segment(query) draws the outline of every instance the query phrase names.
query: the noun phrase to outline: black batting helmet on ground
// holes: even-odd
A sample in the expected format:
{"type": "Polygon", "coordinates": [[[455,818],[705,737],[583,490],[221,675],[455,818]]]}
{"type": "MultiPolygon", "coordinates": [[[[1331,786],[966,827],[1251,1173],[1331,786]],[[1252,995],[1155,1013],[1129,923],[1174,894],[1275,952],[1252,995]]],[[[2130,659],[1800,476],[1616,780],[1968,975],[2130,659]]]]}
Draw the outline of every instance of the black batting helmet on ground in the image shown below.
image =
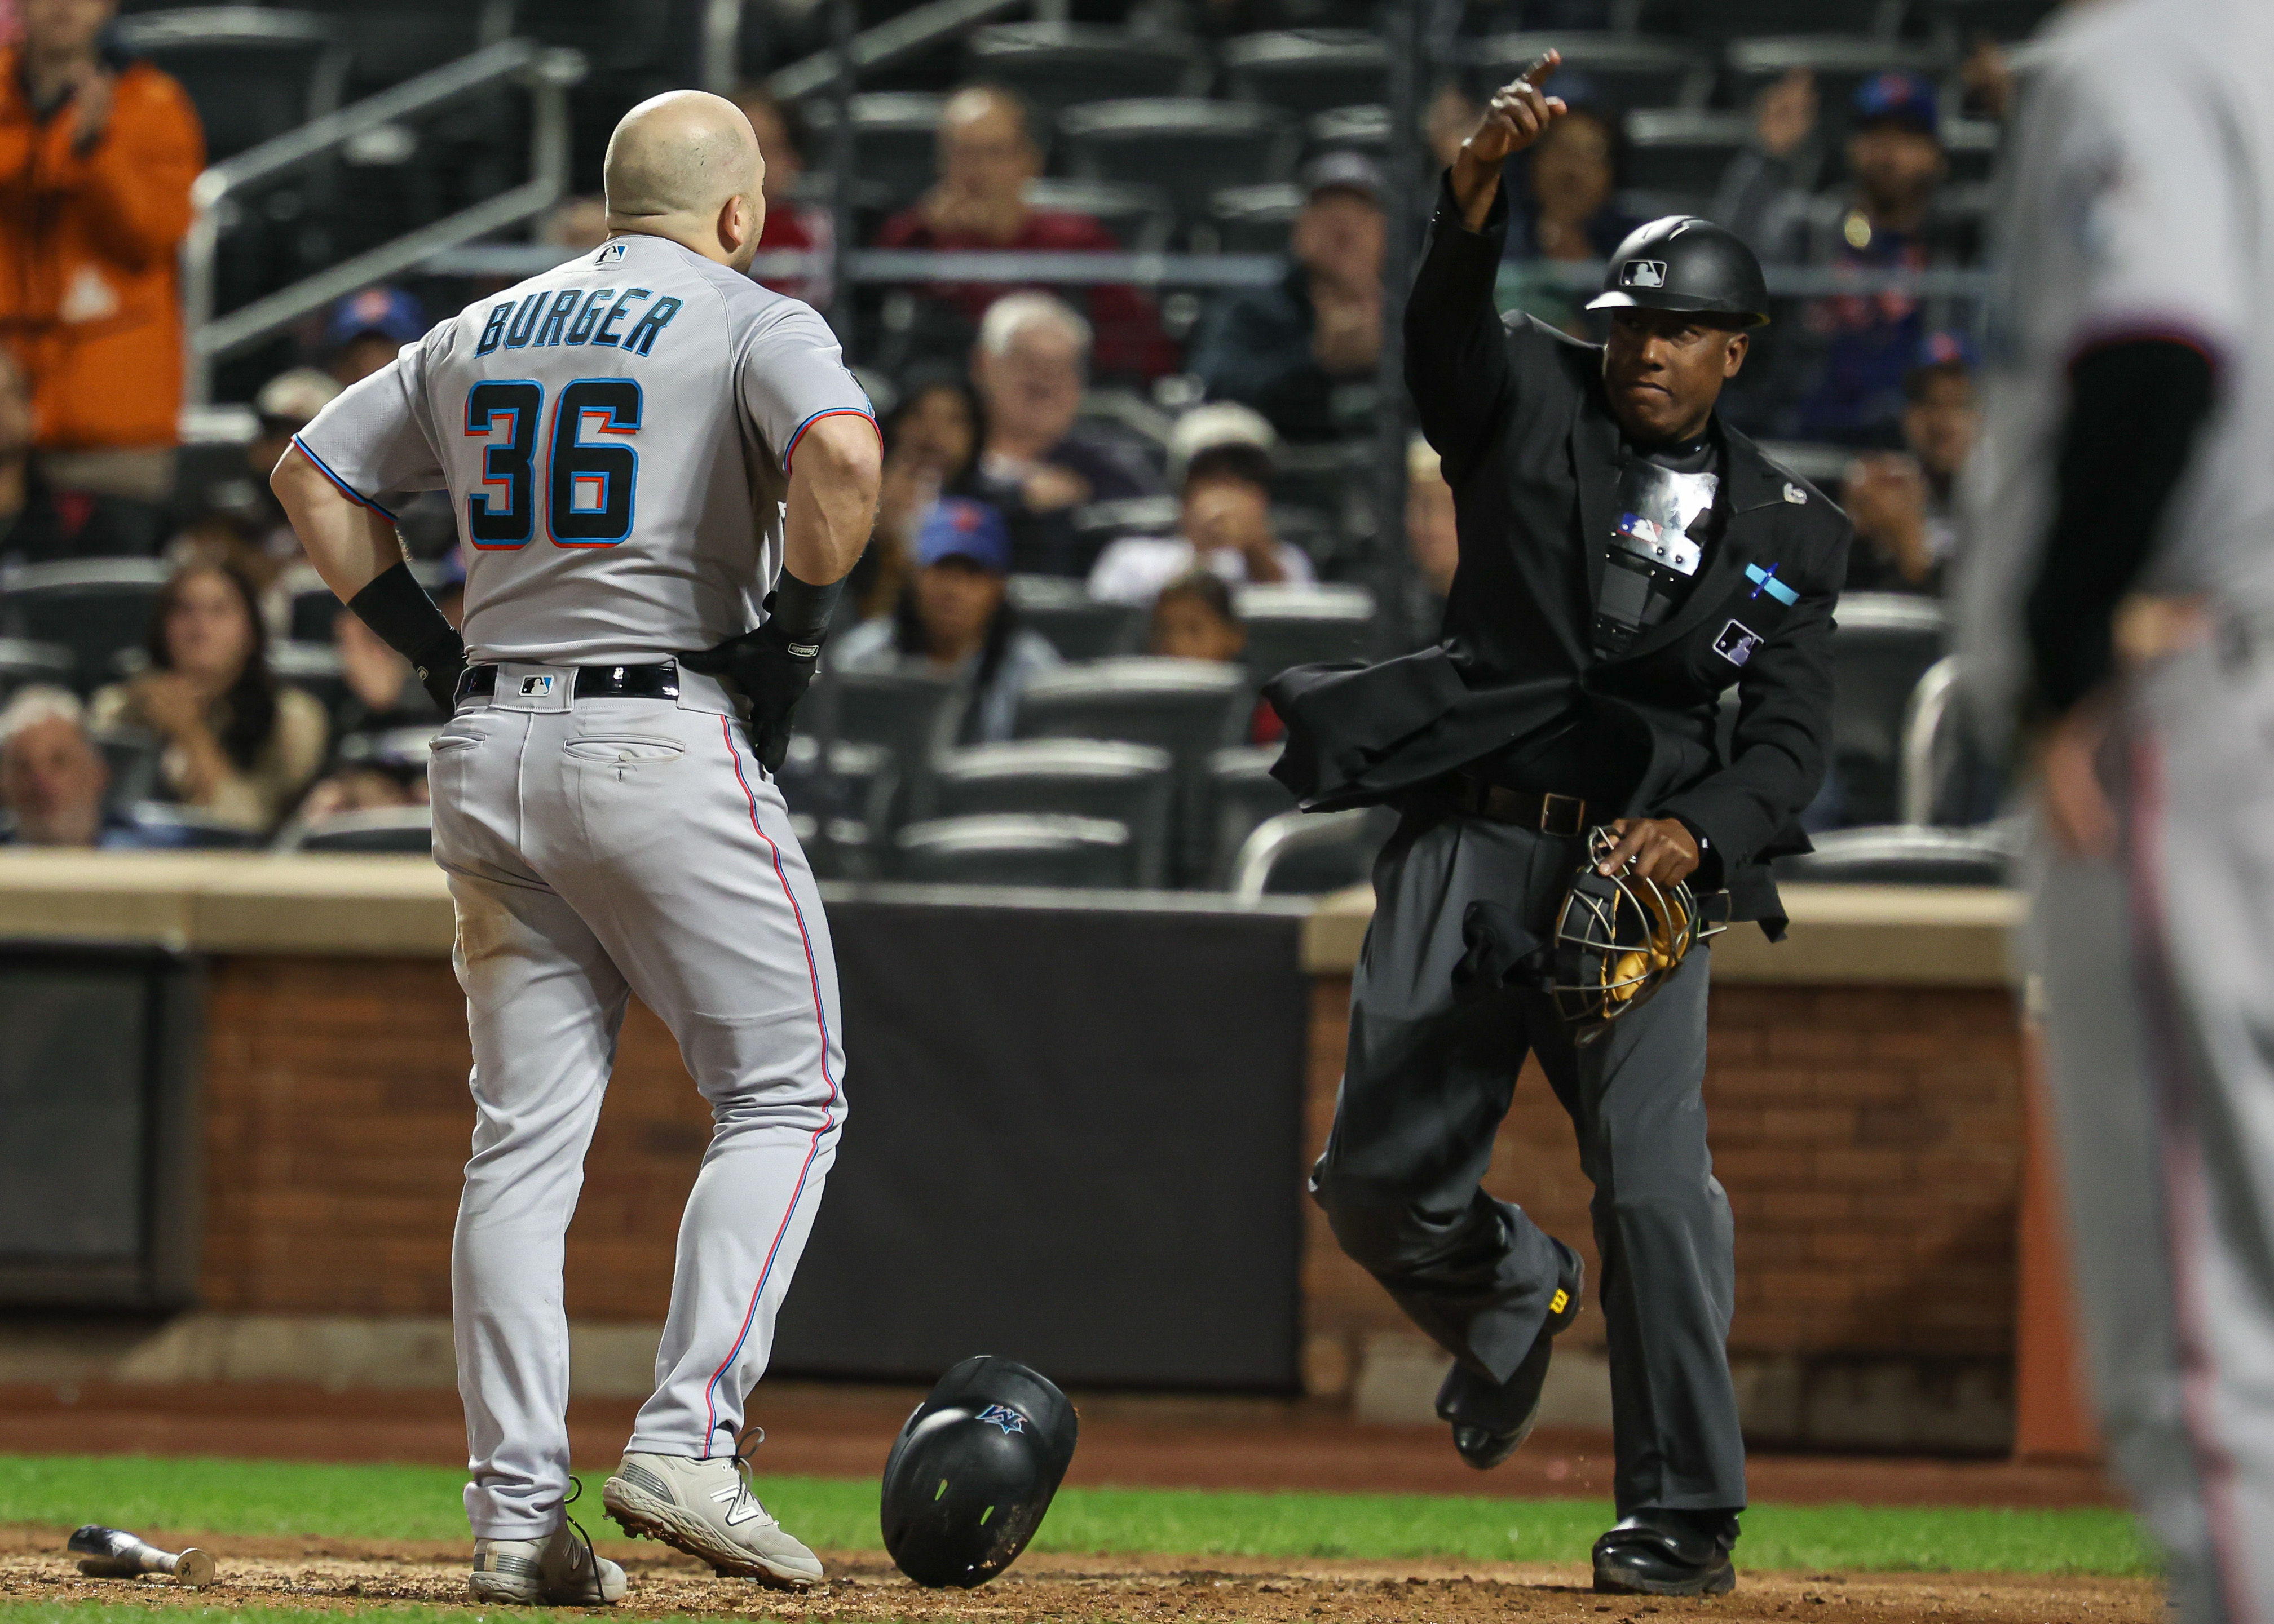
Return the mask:
{"type": "Polygon", "coordinates": [[[1760,264],[1751,248],[1731,231],[1702,218],[1672,214],[1636,229],[1616,249],[1607,266],[1604,291],[1587,304],[1588,309],[1641,308],[1722,317],[1744,327],[1768,322],[1768,296],[1760,264]]]}
{"type": "Polygon", "coordinates": [[[883,1484],[880,1520],[885,1546],[900,1569],[921,1586],[975,1588],[1011,1565],[1038,1527],[1072,1459],[1079,1425],[1073,1405],[1050,1380],[1016,1361],[983,1355],[962,1361],[947,1372],[905,1424],[887,1460],[883,1484]]]}

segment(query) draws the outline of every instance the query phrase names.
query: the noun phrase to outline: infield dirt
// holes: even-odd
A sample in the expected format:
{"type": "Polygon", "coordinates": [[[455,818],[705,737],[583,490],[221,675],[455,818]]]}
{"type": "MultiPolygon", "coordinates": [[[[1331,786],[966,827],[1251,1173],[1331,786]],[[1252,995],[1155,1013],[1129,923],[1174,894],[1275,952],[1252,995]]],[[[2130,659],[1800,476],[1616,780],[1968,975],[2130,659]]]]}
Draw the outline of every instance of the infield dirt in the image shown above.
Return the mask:
{"type": "MultiPolygon", "coordinates": [[[[875,1553],[827,1554],[828,1584],[801,1597],[712,1576],[698,1563],[649,1545],[601,1540],[599,1548],[625,1563],[633,1581],[616,1613],[720,1615],[816,1621],[1123,1620],[1148,1624],[1417,1624],[1523,1616],[1540,1624],[1687,1614],[1728,1621],[1869,1619],[1871,1624],[1976,1620],[1994,1624],[2150,1624],[2165,1616],[2160,1584],[2150,1580],[1951,1575],[1743,1574],[1735,1595],[1696,1602],[1595,1596],[1579,1565],[1028,1554],[1008,1574],[977,1591],[927,1591],[913,1586],[875,1553]]],[[[85,1579],[61,1549],[68,1530],[18,1526],[0,1530],[0,1602],[132,1602],[153,1606],[228,1609],[247,1605],[383,1613],[389,1604],[464,1605],[465,1549],[456,1544],[214,1537],[155,1530],[148,1536],[169,1549],[196,1543],[216,1556],[220,1576],[211,1588],[187,1591],[162,1580],[109,1581],[85,1579]]]]}

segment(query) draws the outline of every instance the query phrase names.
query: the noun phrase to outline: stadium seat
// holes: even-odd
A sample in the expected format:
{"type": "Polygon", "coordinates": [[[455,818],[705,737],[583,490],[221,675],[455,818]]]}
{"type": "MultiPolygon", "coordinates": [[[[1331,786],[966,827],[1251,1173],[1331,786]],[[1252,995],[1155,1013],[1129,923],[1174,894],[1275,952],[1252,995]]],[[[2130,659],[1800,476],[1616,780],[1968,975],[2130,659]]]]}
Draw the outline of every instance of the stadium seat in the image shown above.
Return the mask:
{"type": "Polygon", "coordinates": [[[1043,177],[1029,182],[1023,195],[1032,208],[1081,214],[1096,220],[1113,234],[1123,248],[1133,252],[1160,252],[1167,247],[1175,225],[1174,212],[1159,187],[1043,177]]]}
{"type": "Polygon", "coordinates": [[[1126,827],[1133,844],[1133,883],[1155,889],[1167,884],[1174,797],[1173,760],[1166,751],[1154,747],[1091,740],[1021,740],[957,750],[943,758],[937,772],[936,811],[942,817],[1000,813],[1067,816],[1111,820],[1126,827]]]}
{"type": "Polygon", "coordinates": [[[840,737],[829,745],[827,774],[822,771],[823,753],[819,741],[810,733],[794,733],[777,782],[791,814],[792,824],[817,876],[826,878],[874,879],[882,876],[893,818],[900,778],[893,752],[883,745],[840,737]]]}
{"type": "Polygon", "coordinates": [[[1181,770],[1197,766],[1211,750],[1236,742],[1249,712],[1249,689],[1243,672],[1206,662],[1140,657],[1097,661],[1044,673],[1029,683],[1022,696],[1016,726],[1019,737],[1108,739],[1154,745],[1171,751],[1181,770]]]}
{"type": "Polygon", "coordinates": [[[154,799],[160,793],[164,741],[154,733],[138,727],[119,727],[91,733],[90,740],[102,758],[109,777],[104,797],[105,808],[121,812],[136,803],[154,799]]]}
{"type": "Polygon", "coordinates": [[[1363,29],[1289,29],[1244,35],[1225,41],[1220,53],[1232,94],[1239,98],[1306,114],[1386,99],[1389,67],[1388,51],[1381,35],[1363,29]]]}
{"type": "Polygon", "coordinates": [[[1295,810],[1292,794],[1269,772],[1281,753],[1278,746],[1241,746],[1212,752],[1206,767],[1204,808],[1209,885],[1216,890],[1229,889],[1239,851],[1251,833],[1269,818],[1295,810]]]}
{"type": "MultiPolygon", "coordinates": [[[[1174,497],[1145,497],[1088,503],[1074,510],[1073,520],[1076,540],[1075,558],[1092,564],[1103,549],[1113,541],[1129,536],[1169,536],[1176,534],[1180,518],[1180,507],[1174,497]]],[[[1020,591],[1020,580],[1041,581],[1044,577],[1014,577],[1013,593],[1020,591]]],[[[1109,651],[1133,652],[1137,648],[1134,641],[1126,649],[1109,651]]],[[[1132,635],[1141,641],[1141,629],[1132,635]]]]}
{"type": "Polygon", "coordinates": [[[118,42],[126,51],[151,61],[183,83],[203,124],[207,162],[220,162],[341,106],[350,56],[335,19],[304,11],[250,5],[222,5],[145,12],[120,19],[116,26],[118,42]]]}
{"type": "Polygon", "coordinates": [[[1269,894],[1316,894],[1341,890],[1367,881],[1377,853],[1396,825],[1396,815],[1385,807],[1325,813],[1285,812],[1267,820],[1250,834],[1235,858],[1229,890],[1237,897],[1251,900],[1269,894]]]}
{"type": "Polygon", "coordinates": [[[1134,882],[1134,848],[1129,830],[1113,821],[1058,816],[983,815],[924,821],[904,828],[897,838],[899,877],[912,882],[998,886],[1037,886],[1085,889],[1128,889],[1134,882]]]}
{"type": "Polygon", "coordinates": [[[998,24],[977,28],[965,41],[971,78],[1010,87],[1037,108],[1053,114],[1074,103],[1134,98],[1206,94],[1210,72],[1204,48],[1193,40],[1077,23],[1038,21],[998,24]]]}
{"type": "Polygon", "coordinates": [[[1387,152],[1390,133],[1389,109],[1379,103],[1363,103],[1331,109],[1312,115],[1304,124],[1306,151],[1357,150],[1380,160],[1387,152]]]}
{"type": "Polygon", "coordinates": [[[1269,183],[1261,184],[1224,188],[1214,194],[1209,202],[1209,215],[1221,252],[1228,253],[1285,253],[1294,222],[1306,201],[1301,188],[1291,183],[1269,183]]]}
{"type": "Polygon", "coordinates": [[[1160,185],[1184,222],[1203,221],[1212,195],[1225,187],[1286,179],[1298,153],[1299,128],[1292,117],[1276,109],[1185,98],[1160,98],[1109,102],[1069,109],[1058,117],[1069,172],[1080,178],[1160,185]]]}
{"type": "Polygon", "coordinates": [[[922,671],[905,668],[881,672],[831,672],[825,658],[822,680],[800,712],[800,730],[814,735],[881,746],[891,753],[895,780],[888,824],[928,816],[933,764],[940,754],[953,745],[962,690],[953,682],[922,671]]]}
{"type": "Polygon", "coordinates": [[[269,666],[279,682],[302,689],[318,700],[335,725],[344,710],[350,695],[337,648],[330,642],[311,643],[285,641],[271,644],[268,650],[269,666]]]}
{"type": "Polygon", "coordinates": [[[1709,207],[1730,160],[1753,140],[1752,117],[1743,112],[1688,109],[1633,110],[1625,117],[1626,182],[1634,192],[1651,194],[1660,200],[1657,213],[1700,212],[1709,207]]]}
{"type": "Polygon", "coordinates": [[[261,845],[260,833],[190,807],[158,801],[143,801],[130,805],[125,815],[151,846],[190,849],[251,850],[261,845]]]}
{"type": "Polygon", "coordinates": [[[1716,75],[1712,52],[1692,41],[1616,33],[1558,33],[1500,34],[1478,41],[1471,59],[1495,85],[1512,78],[1552,48],[1563,58],[1559,71],[1585,75],[1605,102],[1615,108],[1705,107],[1711,96],[1716,75]]]}
{"type": "Polygon", "coordinates": [[[1919,678],[1904,712],[1899,772],[1898,813],[1903,823],[1949,827],[1978,825],[1996,816],[2007,788],[2007,767],[1981,743],[1971,713],[1962,701],[1962,670],[1960,657],[1951,654],[1936,662],[1919,678]]]}
{"type": "Polygon", "coordinates": [[[432,848],[431,808],[421,805],[341,813],[290,829],[279,838],[278,849],[300,853],[429,854],[432,848]]]}
{"type": "Polygon", "coordinates": [[[1259,686],[1291,666],[1366,657],[1375,606],[1373,594],[1364,588],[1346,585],[1281,586],[1246,586],[1236,593],[1237,606],[1246,629],[1246,665],[1259,686]]]}
{"type": "Polygon", "coordinates": [[[1742,103],[1769,82],[1796,68],[1815,75],[1826,132],[1834,144],[1843,138],[1854,93],[1864,81],[1884,71],[1905,71],[1934,76],[1954,65],[1947,49],[1937,43],[1835,34],[1810,33],[1731,39],[1725,51],[1733,94],[1742,103]]]}
{"type": "Polygon", "coordinates": [[[19,688],[39,683],[71,687],[74,680],[75,664],[72,650],[63,644],[33,642],[13,637],[0,637],[0,705],[19,688]]]}
{"type": "Polygon", "coordinates": [[[1045,637],[1065,660],[1079,662],[1136,653],[1141,646],[1145,629],[1145,613],[1136,606],[1092,598],[1080,582],[1057,576],[1020,575],[1012,577],[1008,596],[1021,622],[1045,637]]]}
{"type": "Polygon", "coordinates": [[[439,720],[433,724],[350,733],[339,741],[335,755],[342,763],[374,766],[400,771],[423,771],[429,758],[432,741],[440,725],[439,720]]]}
{"type": "Polygon", "coordinates": [[[1276,450],[1272,492],[1275,517],[1281,507],[1299,508],[1337,523],[1349,513],[1354,497],[1364,492],[1374,476],[1374,447],[1369,440],[1310,445],[1282,445],[1276,450]]]}
{"type": "Polygon", "coordinates": [[[1994,885],[2006,884],[2017,841],[2014,829],[2000,824],[1969,829],[1945,829],[1891,825],[1843,829],[1816,835],[1814,852],[1777,860],[1773,868],[1779,881],[1856,884],[1994,885]]]}
{"type": "Polygon", "coordinates": [[[1896,821],[1905,718],[1919,681],[1943,655],[1945,614],[1939,602],[1898,594],[1849,593],[1839,601],[1832,644],[1834,671],[1834,760],[1841,823],[1850,825],[1886,824],[1896,821]]]}
{"type": "Polygon", "coordinates": [[[89,560],[28,565],[0,575],[0,635],[61,645],[71,650],[74,684],[84,693],[114,678],[117,655],[145,644],[157,597],[174,572],[172,566],[158,560],[89,560]]]}
{"type": "MultiPolygon", "coordinates": [[[[864,181],[875,184],[892,207],[910,202],[931,184],[936,175],[936,131],[945,96],[912,91],[859,94],[851,100],[856,170],[864,181]]],[[[826,96],[809,99],[801,107],[810,131],[809,151],[819,164],[829,152],[835,127],[835,105],[826,96]]]]}

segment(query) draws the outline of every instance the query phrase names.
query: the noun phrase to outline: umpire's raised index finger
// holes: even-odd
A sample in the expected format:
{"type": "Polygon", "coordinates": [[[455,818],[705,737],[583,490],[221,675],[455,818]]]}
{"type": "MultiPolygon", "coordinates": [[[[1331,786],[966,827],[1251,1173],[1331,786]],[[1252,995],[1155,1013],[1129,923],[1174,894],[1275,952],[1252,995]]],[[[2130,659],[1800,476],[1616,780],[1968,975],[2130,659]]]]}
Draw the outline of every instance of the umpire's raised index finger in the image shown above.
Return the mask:
{"type": "Polygon", "coordinates": [[[1520,80],[1536,88],[1561,64],[1560,51],[1551,49],[1542,52],[1518,76],[1520,80]]]}

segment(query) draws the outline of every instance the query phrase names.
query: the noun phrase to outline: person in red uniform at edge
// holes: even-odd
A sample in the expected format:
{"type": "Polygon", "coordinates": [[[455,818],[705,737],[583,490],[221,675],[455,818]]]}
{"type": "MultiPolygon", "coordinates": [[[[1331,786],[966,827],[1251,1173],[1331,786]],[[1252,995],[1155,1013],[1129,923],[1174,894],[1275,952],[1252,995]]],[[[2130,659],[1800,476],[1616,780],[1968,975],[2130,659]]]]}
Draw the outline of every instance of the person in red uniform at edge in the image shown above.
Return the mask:
{"type": "MultiPolygon", "coordinates": [[[[1000,87],[973,85],[953,94],[943,109],[937,137],[939,179],[914,207],[885,221],[876,244],[884,249],[1117,251],[1122,244],[1100,222],[1079,213],[1031,207],[1024,189],[1041,172],[1042,154],[1028,132],[1028,110],[1017,95],[1000,87]]],[[[1176,369],[1177,346],[1163,332],[1153,303],[1128,286],[1098,286],[1088,291],[1088,313],[1096,333],[1093,370],[1100,377],[1152,379],[1176,369]]],[[[996,298],[1013,289],[1004,284],[940,284],[928,290],[973,327],[996,298]]],[[[1051,289],[1079,299],[1080,289],[1051,289]]]]}

